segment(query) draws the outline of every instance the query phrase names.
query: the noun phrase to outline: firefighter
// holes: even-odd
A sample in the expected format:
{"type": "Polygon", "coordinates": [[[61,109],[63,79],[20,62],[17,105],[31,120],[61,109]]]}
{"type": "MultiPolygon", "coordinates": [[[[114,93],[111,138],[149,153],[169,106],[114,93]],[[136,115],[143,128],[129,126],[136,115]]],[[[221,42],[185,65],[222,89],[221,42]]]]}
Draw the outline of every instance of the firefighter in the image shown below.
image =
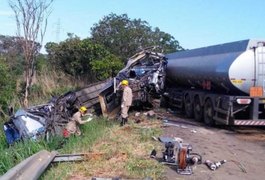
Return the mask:
{"type": "Polygon", "coordinates": [[[73,115],[71,119],[67,124],[64,130],[63,135],[64,137],[68,137],[72,134],[79,135],[77,136],[81,135],[81,131],[80,130],[79,125],[84,124],[92,120],[92,118],[91,117],[86,120],[82,120],[82,118],[87,112],[87,108],[85,106],[81,106],[77,112],[73,114],[73,115]]]}
{"type": "Polygon", "coordinates": [[[122,120],[120,124],[120,126],[126,125],[124,124],[127,123],[128,119],[127,120],[128,116],[128,111],[132,103],[132,97],[133,97],[131,88],[129,86],[128,80],[122,80],[121,83],[121,87],[123,91],[123,93],[121,105],[121,114],[122,120]]]}

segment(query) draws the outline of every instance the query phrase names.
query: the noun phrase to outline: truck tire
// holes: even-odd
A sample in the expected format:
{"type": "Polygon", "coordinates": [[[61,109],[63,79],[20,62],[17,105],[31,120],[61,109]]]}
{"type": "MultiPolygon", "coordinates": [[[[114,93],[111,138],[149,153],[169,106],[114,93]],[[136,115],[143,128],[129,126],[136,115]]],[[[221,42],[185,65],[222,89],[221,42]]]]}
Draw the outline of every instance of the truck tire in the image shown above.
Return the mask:
{"type": "Polygon", "coordinates": [[[199,96],[196,96],[194,99],[194,119],[199,122],[202,121],[203,115],[203,107],[200,102],[199,96]]]}
{"type": "Polygon", "coordinates": [[[214,109],[213,104],[211,99],[207,99],[205,104],[204,107],[204,123],[208,126],[214,126],[215,124],[215,122],[213,118],[214,114],[214,109]]]}
{"type": "Polygon", "coordinates": [[[188,93],[185,97],[184,101],[185,113],[187,118],[192,118],[194,117],[194,113],[193,106],[191,98],[189,94],[188,93]]]}

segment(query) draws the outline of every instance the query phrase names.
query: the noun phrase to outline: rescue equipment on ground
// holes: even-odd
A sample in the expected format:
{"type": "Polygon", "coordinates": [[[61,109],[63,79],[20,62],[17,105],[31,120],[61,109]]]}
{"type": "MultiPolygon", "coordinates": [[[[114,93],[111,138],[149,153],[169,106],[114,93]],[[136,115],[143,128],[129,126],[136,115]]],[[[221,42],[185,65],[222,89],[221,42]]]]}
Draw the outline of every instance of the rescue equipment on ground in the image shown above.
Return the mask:
{"type": "Polygon", "coordinates": [[[177,173],[184,175],[190,175],[193,173],[192,166],[196,164],[201,164],[202,162],[202,156],[197,153],[191,153],[192,149],[192,147],[190,144],[177,141],[176,142],[176,138],[167,138],[169,137],[161,138],[160,136],[159,140],[165,144],[165,150],[163,153],[163,160],[164,160],[163,164],[173,165],[177,167],[177,173]]]}

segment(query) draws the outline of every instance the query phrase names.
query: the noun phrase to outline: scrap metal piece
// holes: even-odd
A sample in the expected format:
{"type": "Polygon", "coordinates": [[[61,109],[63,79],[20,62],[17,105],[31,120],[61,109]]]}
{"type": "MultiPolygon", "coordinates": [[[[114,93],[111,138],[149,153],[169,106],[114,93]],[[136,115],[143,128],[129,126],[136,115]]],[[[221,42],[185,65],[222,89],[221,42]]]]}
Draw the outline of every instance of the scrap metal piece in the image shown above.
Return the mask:
{"type": "Polygon", "coordinates": [[[54,163],[55,162],[68,162],[79,161],[83,161],[85,158],[85,154],[64,154],[60,155],[56,155],[52,162],[54,163]]]}

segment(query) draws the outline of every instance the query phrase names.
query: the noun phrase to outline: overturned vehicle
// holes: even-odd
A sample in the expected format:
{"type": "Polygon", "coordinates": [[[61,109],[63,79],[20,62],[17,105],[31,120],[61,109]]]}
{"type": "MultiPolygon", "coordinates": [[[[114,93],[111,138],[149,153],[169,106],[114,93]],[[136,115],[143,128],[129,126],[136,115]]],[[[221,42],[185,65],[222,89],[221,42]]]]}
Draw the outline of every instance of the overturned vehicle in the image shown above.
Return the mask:
{"type": "Polygon", "coordinates": [[[152,51],[155,49],[152,46],[151,48],[147,48],[137,53],[133,56],[129,58],[126,67],[119,72],[117,76],[110,81],[106,85],[99,94],[99,99],[103,116],[111,118],[116,117],[120,110],[120,106],[121,102],[122,92],[119,87],[121,81],[125,79],[128,81],[133,93],[133,106],[152,106],[156,99],[160,98],[161,95],[164,89],[165,75],[166,77],[165,71],[167,63],[167,59],[163,54],[152,51]]]}
{"type": "Polygon", "coordinates": [[[30,107],[26,109],[20,109],[13,113],[11,109],[10,114],[10,120],[4,124],[4,131],[7,141],[9,145],[14,143],[15,141],[27,139],[31,139],[35,140],[46,135],[47,139],[50,134],[56,135],[54,134],[60,134],[63,126],[70,120],[71,114],[75,112],[76,108],[74,104],[77,100],[75,93],[69,92],[59,97],[54,97],[46,104],[30,107]]]}
{"type": "Polygon", "coordinates": [[[102,114],[104,117],[113,118],[119,115],[122,92],[119,88],[120,82],[125,79],[129,81],[129,85],[133,92],[133,106],[151,105],[155,99],[159,98],[164,88],[165,72],[167,61],[163,54],[154,52],[154,48],[146,48],[128,59],[126,67],[120,71],[116,77],[110,80],[95,83],[74,92],[69,92],[59,97],[55,97],[50,101],[47,104],[31,107],[27,109],[19,109],[16,113],[12,113],[9,121],[4,124],[4,130],[8,144],[12,144],[16,141],[23,139],[36,139],[40,137],[44,137],[48,138],[54,135],[61,135],[64,128],[70,120],[73,113],[77,111],[80,106],[85,106],[95,114],[98,115],[102,114]]]}

